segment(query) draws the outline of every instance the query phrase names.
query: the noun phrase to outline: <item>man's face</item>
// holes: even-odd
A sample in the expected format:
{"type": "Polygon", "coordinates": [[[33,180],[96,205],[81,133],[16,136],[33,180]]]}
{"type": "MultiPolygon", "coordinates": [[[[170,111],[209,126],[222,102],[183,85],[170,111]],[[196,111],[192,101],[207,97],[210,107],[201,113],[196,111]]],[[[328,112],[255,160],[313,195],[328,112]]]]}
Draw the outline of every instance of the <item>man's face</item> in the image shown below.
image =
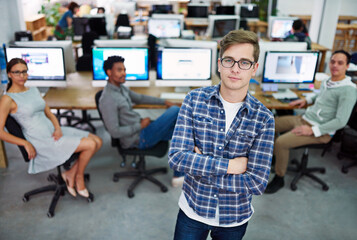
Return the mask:
{"type": "Polygon", "coordinates": [[[238,63],[235,63],[233,67],[229,68],[222,66],[221,62],[223,58],[230,58],[236,61],[242,60],[246,60],[252,62],[254,62],[253,51],[254,53],[254,48],[252,44],[246,43],[242,43],[240,44],[236,44],[231,46],[223,53],[222,58],[218,60],[218,71],[220,72],[221,82],[221,86],[224,90],[233,91],[248,90],[249,82],[252,76],[255,76],[258,67],[258,63],[253,63],[250,69],[246,70],[243,70],[238,67],[238,63]]]}
{"type": "Polygon", "coordinates": [[[119,85],[125,83],[126,73],[126,69],[123,62],[117,62],[115,63],[114,63],[111,69],[107,70],[107,74],[109,78],[109,82],[117,86],[121,86],[119,85]]]}
{"type": "Polygon", "coordinates": [[[345,76],[345,74],[349,66],[347,63],[347,58],[344,54],[340,53],[337,53],[332,56],[329,63],[329,66],[332,78],[340,79],[340,80],[344,78],[345,76]]]}

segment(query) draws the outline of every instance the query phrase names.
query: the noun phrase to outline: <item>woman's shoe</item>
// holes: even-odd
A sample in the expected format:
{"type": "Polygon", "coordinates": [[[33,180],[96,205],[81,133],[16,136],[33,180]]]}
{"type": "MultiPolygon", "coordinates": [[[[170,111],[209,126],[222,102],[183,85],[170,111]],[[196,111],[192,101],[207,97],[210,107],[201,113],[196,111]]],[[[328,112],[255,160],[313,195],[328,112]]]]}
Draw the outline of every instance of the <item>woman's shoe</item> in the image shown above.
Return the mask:
{"type": "Polygon", "coordinates": [[[86,188],[82,190],[79,190],[77,189],[78,194],[83,197],[86,198],[90,197],[89,196],[89,193],[87,189],[86,188]]]}
{"type": "Polygon", "coordinates": [[[61,174],[63,181],[64,179],[65,185],[66,183],[67,191],[74,197],[78,196],[77,195],[76,191],[74,187],[70,187],[69,184],[68,179],[66,177],[65,173],[63,173],[61,174]]]}

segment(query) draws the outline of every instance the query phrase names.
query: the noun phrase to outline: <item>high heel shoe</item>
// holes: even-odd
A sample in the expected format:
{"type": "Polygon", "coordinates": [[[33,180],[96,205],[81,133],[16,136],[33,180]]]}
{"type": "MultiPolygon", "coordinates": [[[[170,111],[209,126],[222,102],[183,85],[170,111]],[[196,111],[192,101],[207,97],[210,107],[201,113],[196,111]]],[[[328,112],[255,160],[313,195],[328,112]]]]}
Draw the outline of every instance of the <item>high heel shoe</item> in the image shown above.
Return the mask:
{"type": "Polygon", "coordinates": [[[81,196],[85,198],[88,198],[90,195],[88,190],[86,189],[88,188],[85,188],[81,190],[80,191],[77,184],[77,180],[76,183],[76,187],[77,193],[81,196]]]}
{"type": "Polygon", "coordinates": [[[77,195],[76,191],[74,187],[70,187],[69,184],[68,179],[67,179],[65,174],[63,173],[61,174],[63,181],[64,179],[65,185],[66,183],[67,191],[74,197],[78,196],[77,195]]]}

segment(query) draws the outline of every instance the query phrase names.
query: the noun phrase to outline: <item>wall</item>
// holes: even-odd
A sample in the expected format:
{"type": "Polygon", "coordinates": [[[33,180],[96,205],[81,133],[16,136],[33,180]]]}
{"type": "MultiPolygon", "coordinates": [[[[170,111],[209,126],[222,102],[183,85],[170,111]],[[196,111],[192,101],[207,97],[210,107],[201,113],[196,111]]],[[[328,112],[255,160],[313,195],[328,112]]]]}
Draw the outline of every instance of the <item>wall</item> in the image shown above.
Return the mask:
{"type": "MultiPolygon", "coordinates": [[[[304,15],[311,15],[313,11],[313,7],[314,5],[311,0],[278,0],[277,3],[278,15],[286,16],[291,14],[304,15]]],[[[348,15],[357,16],[357,1],[355,0],[342,0],[339,15],[348,15]]]]}
{"type": "Polygon", "coordinates": [[[0,44],[7,43],[12,40],[14,39],[14,32],[22,30],[25,30],[25,23],[24,23],[22,15],[18,13],[22,11],[21,4],[21,0],[14,0],[10,1],[6,0],[0,0],[0,27],[1,31],[0,38],[0,44]]]}

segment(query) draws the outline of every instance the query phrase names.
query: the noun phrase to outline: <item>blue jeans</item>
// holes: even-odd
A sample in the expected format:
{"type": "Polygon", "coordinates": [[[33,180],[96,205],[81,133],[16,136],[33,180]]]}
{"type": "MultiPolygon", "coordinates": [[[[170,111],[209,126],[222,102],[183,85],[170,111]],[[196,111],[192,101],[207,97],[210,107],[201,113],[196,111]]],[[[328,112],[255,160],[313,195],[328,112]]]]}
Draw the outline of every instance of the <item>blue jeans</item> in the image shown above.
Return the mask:
{"type": "MultiPolygon", "coordinates": [[[[171,139],[173,134],[177,118],[180,108],[177,106],[171,106],[167,111],[145,128],[141,130],[140,136],[139,149],[148,149],[154,146],[161,141],[167,141],[171,139]]],[[[184,173],[178,172],[174,172],[174,176],[177,177],[184,176],[184,173]]]]}
{"type": "Polygon", "coordinates": [[[174,236],[174,240],[206,240],[210,230],[210,235],[213,240],[238,240],[242,239],[245,234],[248,222],[240,226],[234,227],[217,227],[208,225],[194,220],[186,216],[184,212],[180,209],[178,214],[174,236]]]}

